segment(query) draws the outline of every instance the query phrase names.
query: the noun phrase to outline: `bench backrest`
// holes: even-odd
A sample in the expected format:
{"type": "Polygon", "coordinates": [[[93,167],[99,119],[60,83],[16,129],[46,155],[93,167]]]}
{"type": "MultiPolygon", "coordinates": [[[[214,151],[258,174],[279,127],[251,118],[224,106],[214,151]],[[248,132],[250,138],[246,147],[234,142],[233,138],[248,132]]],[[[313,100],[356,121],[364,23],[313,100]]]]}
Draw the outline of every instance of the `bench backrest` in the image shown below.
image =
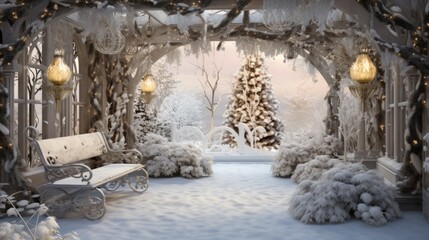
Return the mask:
{"type": "Polygon", "coordinates": [[[41,160],[46,164],[50,165],[75,163],[75,162],[98,156],[102,155],[108,152],[108,147],[104,137],[100,132],[91,133],[71,136],[56,138],[37,140],[36,141],[40,149],[42,156],[46,161],[41,160]]]}

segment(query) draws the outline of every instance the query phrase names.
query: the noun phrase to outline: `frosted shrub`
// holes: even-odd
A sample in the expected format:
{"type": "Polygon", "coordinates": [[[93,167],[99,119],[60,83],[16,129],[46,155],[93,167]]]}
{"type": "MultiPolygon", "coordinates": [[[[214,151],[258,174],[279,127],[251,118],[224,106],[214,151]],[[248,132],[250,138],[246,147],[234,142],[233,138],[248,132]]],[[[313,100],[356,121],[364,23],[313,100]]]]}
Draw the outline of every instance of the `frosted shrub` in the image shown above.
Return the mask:
{"type": "Polygon", "coordinates": [[[8,216],[13,215],[17,216],[19,214],[25,216],[29,216],[35,213],[39,206],[38,200],[39,196],[38,194],[32,194],[28,191],[24,191],[9,195],[3,190],[0,187],[0,217],[8,216]]]}
{"type": "Polygon", "coordinates": [[[315,157],[315,159],[311,160],[307,163],[299,164],[291,177],[294,182],[299,183],[305,180],[318,180],[322,175],[326,171],[334,167],[339,166],[345,164],[341,160],[333,158],[327,155],[320,155],[315,157]]]}
{"type": "Polygon", "coordinates": [[[16,202],[14,196],[21,192],[10,195],[6,195],[4,191],[0,190],[1,195],[0,198],[1,202],[7,202],[11,207],[6,212],[8,216],[20,217],[22,224],[5,222],[0,223],[0,240],[16,239],[17,240],[56,240],[79,240],[78,234],[74,232],[63,235],[63,236],[59,234],[59,226],[55,218],[49,216],[39,222],[39,218],[47,213],[48,209],[44,204],[33,203],[29,204],[29,201],[23,200],[16,202]],[[36,208],[31,216],[26,222],[22,217],[21,212],[25,213],[23,209],[33,209],[36,208]]]}
{"type": "Polygon", "coordinates": [[[208,176],[212,175],[212,158],[205,156],[203,156],[201,150],[193,145],[189,144],[174,143],[168,142],[168,140],[156,134],[149,134],[144,137],[144,143],[139,145],[138,148],[143,155],[143,159],[146,163],[149,175],[153,177],[160,177],[181,176],[187,178],[194,178],[208,176]]]}
{"type": "Polygon", "coordinates": [[[359,163],[353,164],[340,164],[323,173],[319,181],[305,180],[300,183],[297,190],[292,197],[289,210],[293,217],[305,223],[342,223],[354,216],[369,224],[378,225],[384,224],[388,221],[401,215],[398,205],[394,200],[395,189],[385,184],[382,177],[378,175],[374,170],[367,170],[365,166],[359,163]]]}
{"type": "Polygon", "coordinates": [[[299,143],[293,142],[283,142],[275,156],[274,160],[271,167],[272,174],[277,177],[290,177],[293,173],[298,164],[304,163],[308,162],[314,158],[319,155],[332,155],[336,153],[339,145],[337,139],[331,136],[327,136],[322,140],[318,140],[314,139],[310,141],[303,141],[299,143]]]}

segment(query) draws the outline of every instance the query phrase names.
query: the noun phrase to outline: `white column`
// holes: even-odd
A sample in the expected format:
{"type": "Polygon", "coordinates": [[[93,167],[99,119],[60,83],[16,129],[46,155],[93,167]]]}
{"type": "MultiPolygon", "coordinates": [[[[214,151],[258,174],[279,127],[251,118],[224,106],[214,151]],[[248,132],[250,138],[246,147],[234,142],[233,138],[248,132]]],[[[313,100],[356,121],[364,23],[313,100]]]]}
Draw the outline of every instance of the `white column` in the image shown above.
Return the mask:
{"type": "Polygon", "coordinates": [[[390,114],[391,110],[389,104],[390,106],[391,96],[391,91],[390,86],[391,88],[392,75],[390,71],[391,70],[385,70],[390,72],[384,75],[386,76],[385,81],[385,100],[384,104],[385,108],[385,124],[384,128],[385,130],[385,155],[386,157],[390,157],[392,156],[391,149],[392,151],[391,141],[390,141],[392,136],[391,129],[392,120],[390,114]]]}
{"type": "Polygon", "coordinates": [[[393,102],[394,106],[393,111],[393,155],[394,159],[399,162],[400,141],[399,136],[400,127],[399,122],[400,121],[399,116],[400,110],[398,105],[399,101],[399,96],[400,80],[400,73],[399,64],[395,62],[393,78],[394,83],[393,96],[393,102]]]}

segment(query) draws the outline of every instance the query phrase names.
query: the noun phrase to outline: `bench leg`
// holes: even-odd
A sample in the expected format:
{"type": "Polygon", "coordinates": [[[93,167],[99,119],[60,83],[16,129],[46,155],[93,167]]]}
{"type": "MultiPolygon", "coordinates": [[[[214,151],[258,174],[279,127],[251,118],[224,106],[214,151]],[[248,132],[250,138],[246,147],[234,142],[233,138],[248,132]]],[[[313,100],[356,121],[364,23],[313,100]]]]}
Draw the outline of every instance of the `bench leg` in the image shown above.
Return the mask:
{"type": "Polygon", "coordinates": [[[62,218],[64,215],[70,208],[72,204],[70,197],[67,192],[61,189],[52,187],[46,187],[42,192],[40,197],[41,203],[45,204],[48,209],[48,214],[52,216],[54,216],[58,218],[62,218]]]}
{"type": "Polygon", "coordinates": [[[126,181],[131,189],[136,192],[142,193],[146,191],[148,189],[149,185],[148,178],[148,174],[144,169],[140,169],[140,170],[134,172],[127,175],[126,177],[126,181]]]}
{"type": "Polygon", "coordinates": [[[108,191],[114,191],[118,189],[121,184],[122,186],[123,180],[122,178],[118,179],[108,182],[102,187],[108,191]]]}
{"type": "Polygon", "coordinates": [[[74,199],[74,203],[75,205],[87,219],[92,220],[97,220],[103,217],[106,213],[105,198],[104,193],[100,189],[96,188],[95,189],[87,190],[78,193],[74,199]]]}

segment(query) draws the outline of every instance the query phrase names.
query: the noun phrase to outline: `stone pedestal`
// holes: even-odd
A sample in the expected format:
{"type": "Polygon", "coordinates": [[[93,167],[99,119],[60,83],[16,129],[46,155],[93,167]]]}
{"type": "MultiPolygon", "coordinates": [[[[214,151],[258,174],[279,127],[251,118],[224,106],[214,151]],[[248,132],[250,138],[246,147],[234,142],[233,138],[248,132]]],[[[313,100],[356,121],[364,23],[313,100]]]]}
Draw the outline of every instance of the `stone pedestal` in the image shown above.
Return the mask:
{"type": "Polygon", "coordinates": [[[376,151],[357,151],[355,152],[354,153],[354,159],[352,159],[356,162],[361,162],[369,169],[376,169],[377,164],[377,160],[380,156],[380,152],[376,151]]]}

